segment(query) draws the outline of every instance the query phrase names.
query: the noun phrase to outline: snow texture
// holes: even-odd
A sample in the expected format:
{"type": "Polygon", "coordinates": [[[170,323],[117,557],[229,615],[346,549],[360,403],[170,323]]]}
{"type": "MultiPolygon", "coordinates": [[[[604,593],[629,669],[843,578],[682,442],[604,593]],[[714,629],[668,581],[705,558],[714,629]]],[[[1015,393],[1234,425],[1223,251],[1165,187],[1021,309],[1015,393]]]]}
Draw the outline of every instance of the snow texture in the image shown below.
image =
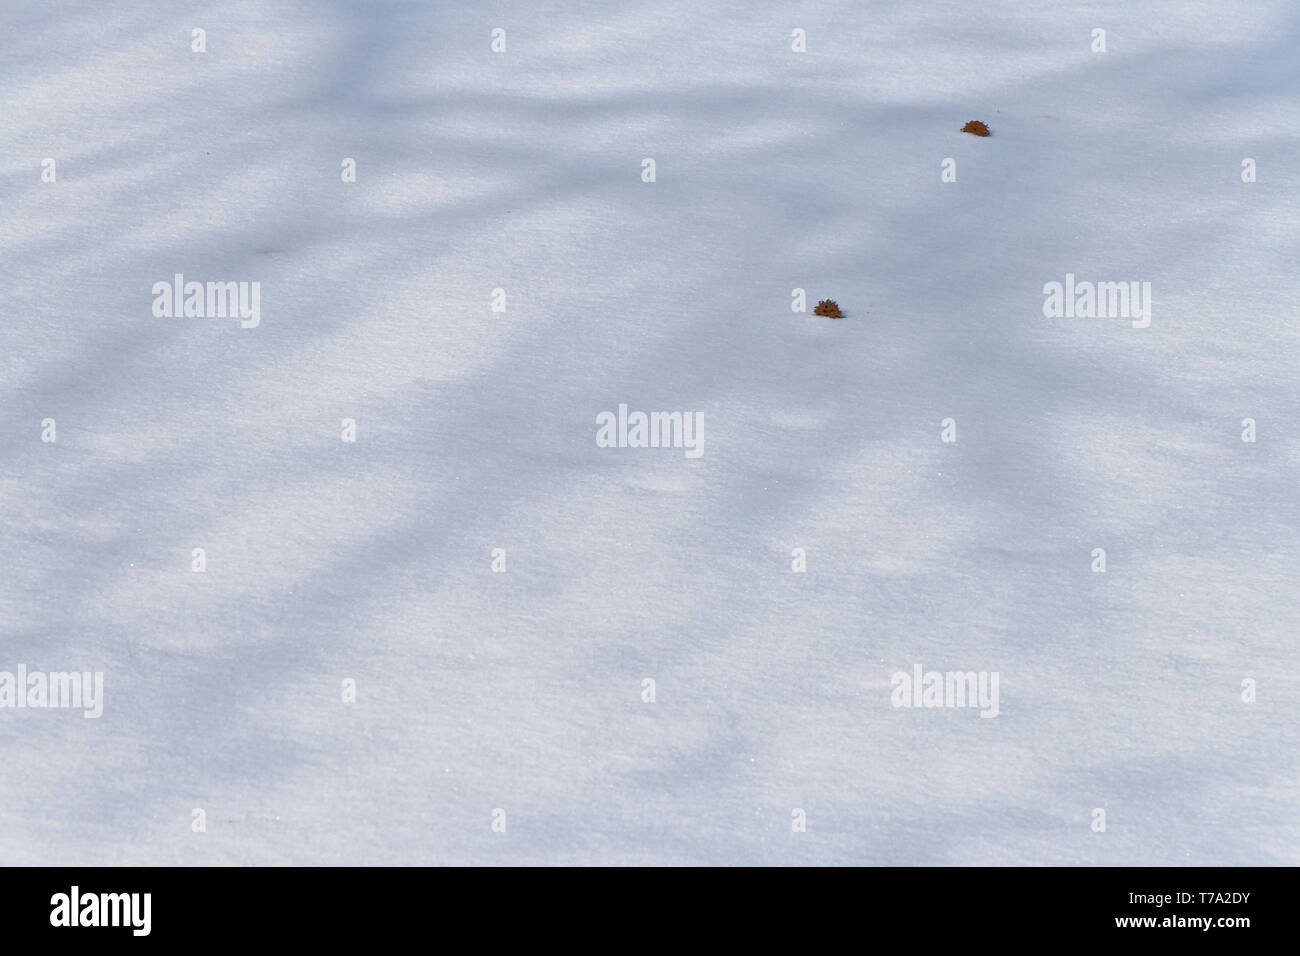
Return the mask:
{"type": "Polygon", "coordinates": [[[1297,253],[1300,243],[1300,12],[1291,0],[1248,2],[723,2],[70,2],[10,3],[0,15],[0,672],[103,672],[103,714],[36,706],[0,708],[0,861],[16,864],[1300,864],[1298,652],[1300,547],[1297,253]],[[894,676],[918,666],[999,676],[998,716],[969,707],[899,707],[894,676]],[[187,281],[260,283],[260,321],[154,315],[154,285],[187,281]],[[699,414],[704,450],[598,446],[597,415],[619,409],[699,414]],[[1149,281],[1152,321],[1044,315],[1045,284],[1149,281]],[[835,298],[846,319],[813,316],[819,298],[835,298]],[[958,132],[977,118],[990,138],[958,132]]]}

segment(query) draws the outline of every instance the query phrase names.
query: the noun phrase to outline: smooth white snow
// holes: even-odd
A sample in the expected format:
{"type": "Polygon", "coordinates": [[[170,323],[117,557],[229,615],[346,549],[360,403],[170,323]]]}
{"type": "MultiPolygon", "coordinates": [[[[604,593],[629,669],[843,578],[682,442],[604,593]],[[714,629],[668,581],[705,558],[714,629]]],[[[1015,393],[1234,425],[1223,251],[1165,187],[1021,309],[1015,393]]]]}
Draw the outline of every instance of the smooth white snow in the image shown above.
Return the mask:
{"type": "Polygon", "coordinates": [[[428,863],[1295,864],[1300,861],[1298,744],[1300,313],[1300,13],[1292,2],[835,2],[451,3],[45,2],[0,12],[0,671],[103,671],[105,712],[0,708],[0,862],[24,864],[428,863]],[[998,672],[1000,713],[891,706],[891,676],[924,669],[998,672]],[[260,282],[262,320],[154,317],[152,286],[179,273],[196,282],[260,282]],[[702,414],[704,451],[596,447],[596,415],[619,408],[702,414]],[[1043,317],[1044,283],[1150,281],[1153,321],[1043,317]],[[818,298],[836,298],[846,320],[813,317],[818,298]],[[957,132],[971,118],[991,125],[987,140],[957,132]]]}

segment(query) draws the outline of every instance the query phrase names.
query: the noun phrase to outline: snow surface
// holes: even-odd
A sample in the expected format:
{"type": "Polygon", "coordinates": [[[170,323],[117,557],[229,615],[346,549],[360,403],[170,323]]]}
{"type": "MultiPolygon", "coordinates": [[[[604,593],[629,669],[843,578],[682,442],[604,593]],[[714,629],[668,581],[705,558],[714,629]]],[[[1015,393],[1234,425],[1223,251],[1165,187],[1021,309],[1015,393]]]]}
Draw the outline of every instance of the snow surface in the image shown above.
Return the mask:
{"type": "Polygon", "coordinates": [[[1281,2],[732,2],[9,2],[0,15],[0,670],[103,671],[105,712],[0,708],[0,861],[21,864],[435,863],[1298,864],[1300,555],[1297,250],[1300,246],[1300,8],[1281,2]],[[891,677],[915,666],[1000,674],[1000,713],[893,707],[891,677]],[[153,316],[153,283],[186,280],[261,282],[261,323],[153,316]],[[619,407],[701,413],[705,451],[596,447],[596,415],[619,407]],[[1043,317],[1044,283],[1148,280],[1153,321],[1043,317]],[[810,314],[824,297],[839,300],[845,321],[810,314]],[[957,132],[971,118],[990,123],[988,140],[957,132]],[[206,29],[207,52],[191,52],[191,28],[206,29]]]}

